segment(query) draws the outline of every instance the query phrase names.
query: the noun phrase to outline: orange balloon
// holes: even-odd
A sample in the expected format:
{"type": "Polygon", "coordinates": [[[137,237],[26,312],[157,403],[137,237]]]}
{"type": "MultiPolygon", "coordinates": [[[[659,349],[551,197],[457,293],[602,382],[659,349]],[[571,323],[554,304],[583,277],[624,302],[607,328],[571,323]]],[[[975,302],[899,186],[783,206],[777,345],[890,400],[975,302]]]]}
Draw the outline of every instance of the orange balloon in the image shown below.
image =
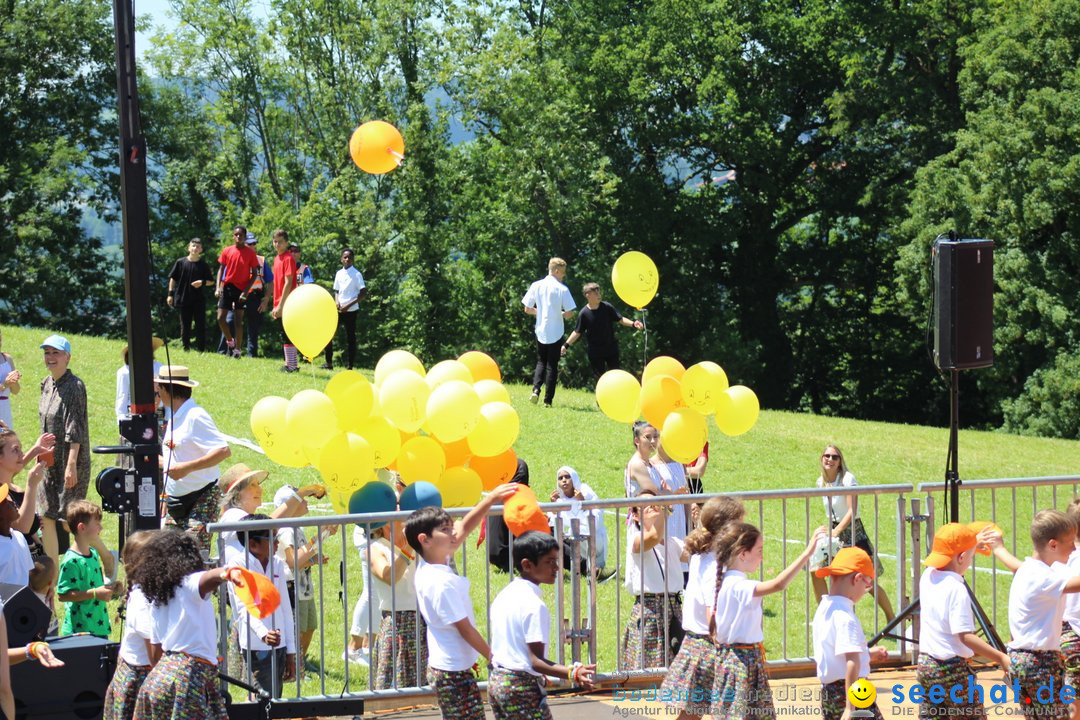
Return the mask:
{"type": "Polygon", "coordinates": [[[466,437],[451,443],[439,443],[444,451],[445,455],[446,467],[451,468],[465,465],[471,455],[466,437]]]}
{"type": "Polygon", "coordinates": [[[653,375],[643,385],[641,395],[641,410],[645,420],[658,429],[661,429],[669,413],[683,405],[681,390],[681,385],[678,380],[668,375],[653,375]]]}
{"type": "Polygon", "coordinates": [[[509,482],[516,472],[517,468],[517,457],[515,451],[511,448],[498,455],[490,457],[472,456],[469,460],[469,467],[478,473],[483,483],[484,490],[489,492],[499,485],[509,482]]]}
{"type": "Polygon", "coordinates": [[[397,168],[402,162],[404,150],[404,141],[399,131],[391,124],[377,120],[364,123],[355,130],[349,141],[350,154],[355,164],[362,170],[371,174],[384,174],[397,168]]]}
{"type": "Polygon", "coordinates": [[[680,382],[685,371],[685,367],[677,360],[669,356],[658,356],[654,358],[645,366],[642,377],[642,386],[651,378],[657,375],[668,375],[680,382]]]}
{"type": "Polygon", "coordinates": [[[501,382],[501,372],[495,360],[485,353],[478,351],[470,351],[461,355],[458,360],[468,368],[473,377],[473,383],[486,379],[493,380],[497,382],[501,382]]]}

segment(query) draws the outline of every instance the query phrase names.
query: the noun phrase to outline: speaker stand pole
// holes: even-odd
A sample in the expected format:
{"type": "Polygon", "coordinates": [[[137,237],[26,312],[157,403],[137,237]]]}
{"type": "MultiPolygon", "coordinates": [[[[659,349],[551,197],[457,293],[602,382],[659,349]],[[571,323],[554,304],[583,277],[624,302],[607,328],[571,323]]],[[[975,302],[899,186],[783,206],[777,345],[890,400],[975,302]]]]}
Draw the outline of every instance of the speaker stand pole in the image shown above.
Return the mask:
{"type": "MultiPolygon", "coordinates": [[[[958,440],[959,406],[958,392],[959,370],[953,367],[950,371],[950,423],[948,461],[945,476],[945,504],[948,510],[948,522],[952,523],[959,522],[959,489],[961,484],[958,468],[958,440]]],[[[966,580],[964,581],[970,601],[975,621],[990,645],[1000,652],[1006,652],[1006,647],[966,580]]],[[[916,598],[904,608],[877,634],[867,644],[873,646],[885,638],[903,640],[918,645],[917,640],[892,632],[906,620],[912,619],[919,614],[920,600],[916,598]]]]}

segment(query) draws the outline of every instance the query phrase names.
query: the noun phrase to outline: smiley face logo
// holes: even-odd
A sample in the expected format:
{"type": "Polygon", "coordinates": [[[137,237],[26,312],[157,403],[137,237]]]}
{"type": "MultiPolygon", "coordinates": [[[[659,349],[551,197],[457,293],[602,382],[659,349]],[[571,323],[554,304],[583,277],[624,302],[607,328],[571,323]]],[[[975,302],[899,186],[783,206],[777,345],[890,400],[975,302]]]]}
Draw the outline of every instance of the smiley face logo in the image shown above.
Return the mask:
{"type": "Polygon", "coordinates": [[[876,698],[876,689],[873,684],[864,678],[860,678],[848,688],[848,697],[851,704],[857,708],[867,708],[875,702],[876,698]]]}

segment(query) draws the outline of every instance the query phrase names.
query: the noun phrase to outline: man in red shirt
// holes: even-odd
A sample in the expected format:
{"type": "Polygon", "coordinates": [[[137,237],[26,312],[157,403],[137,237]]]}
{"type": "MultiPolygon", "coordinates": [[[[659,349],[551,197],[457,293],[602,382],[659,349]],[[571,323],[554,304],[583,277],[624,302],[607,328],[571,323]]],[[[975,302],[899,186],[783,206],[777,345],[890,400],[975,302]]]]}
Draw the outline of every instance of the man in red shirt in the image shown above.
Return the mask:
{"type": "Polygon", "coordinates": [[[215,294],[218,299],[217,320],[222,333],[225,337],[228,353],[237,358],[242,356],[241,350],[243,335],[243,315],[248,293],[261,272],[262,267],[254,250],[246,246],[247,229],[241,225],[233,228],[233,245],[223,249],[218,259],[220,266],[215,294]],[[236,333],[234,337],[227,321],[228,310],[233,310],[236,333]]]}
{"type": "MultiPolygon", "coordinates": [[[[273,234],[272,239],[274,248],[277,254],[273,263],[273,306],[271,315],[274,320],[280,320],[285,302],[292,290],[297,286],[297,268],[295,259],[290,249],[287,233],[284,229],[276,229],[273,234]]],[[[297,349],[289,341],[282,327],[283,349],[285,364],[282,368],[283,372],[298,372],[298,356],[297,349]]]]}

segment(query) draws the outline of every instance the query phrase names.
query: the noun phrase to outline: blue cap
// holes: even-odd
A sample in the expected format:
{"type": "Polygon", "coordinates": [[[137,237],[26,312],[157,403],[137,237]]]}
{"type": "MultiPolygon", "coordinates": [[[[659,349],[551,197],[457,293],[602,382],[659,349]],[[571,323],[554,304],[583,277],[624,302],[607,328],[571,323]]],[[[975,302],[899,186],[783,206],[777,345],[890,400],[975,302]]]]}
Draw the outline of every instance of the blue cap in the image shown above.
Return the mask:
{"type": "Polygon", "coordinates": [[[257,243],[257,238],[255,233],[249,231],[246,235],[246,244],[252,245],[257,243]]]}
{"type": "Polygon", "coordinates": [[[436,486],[426,481],[415,481],[407,486],[402,492],[399,502],[401,511],[414,511],[427,506],[439,507],[443,506],[442,496],[436,486]]]}
{"type": "MultiPolygon", "coordinates": [[[[370,481],[354,492],[350,498],[348,506],[350,514],[393,512],[397,510],[397,498],[393,489],[385,483],[378,481],[370,481]]],[[[370,523],[370,530],[377,529],[387,524],[385,521],[370,523]]]]}
{"type": "Polygon", "coordinates": [[[69,341],[61,335],[54,334],[46,338],[40,346],[41,349],[47,348],[51,348],[71,354],[71,346],[69,341]]]}

